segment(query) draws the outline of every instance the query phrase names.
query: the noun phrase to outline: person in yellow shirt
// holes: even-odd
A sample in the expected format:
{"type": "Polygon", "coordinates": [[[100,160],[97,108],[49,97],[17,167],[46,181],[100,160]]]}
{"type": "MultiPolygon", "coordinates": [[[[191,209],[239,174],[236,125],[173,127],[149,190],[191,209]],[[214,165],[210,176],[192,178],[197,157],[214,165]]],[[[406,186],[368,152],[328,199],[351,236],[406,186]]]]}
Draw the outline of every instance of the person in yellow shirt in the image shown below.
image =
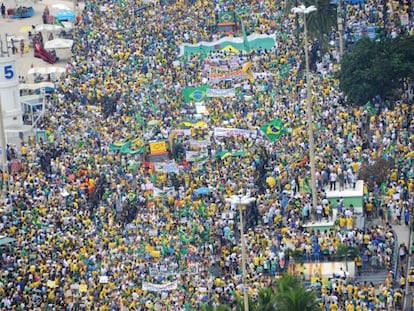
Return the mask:
{"type": "Polygon", "coordinates": [[[351,301],[347,301],[349,302],[346,302],[346,311],[354,311],[355,309],[354,305],[351,301]]]}
{"type": "Polygon", "coordinates": [[[367,219],[371,219],[372,215],[373,207],[373,203],[370,201],[368,201],[365,206],[365,210],[367,218],[367,219]]]}
{"type": "Polygon", "coordinates": [[[330,304],[330,311],[338,311],[338,305],[334,302],[330,304]]]}
{"type": "Polygon", "coordinates": [[[340,228],[344,228],[346,224],[346,220],[344,216],[342,214],[339,218],[339,224],[340,228]]]}
{"type": "Polygon", "coordinates": [[[348,230],[352,229],[353,225],[353,218],[350,216],[346,218],[346,225],[348,230]]]}

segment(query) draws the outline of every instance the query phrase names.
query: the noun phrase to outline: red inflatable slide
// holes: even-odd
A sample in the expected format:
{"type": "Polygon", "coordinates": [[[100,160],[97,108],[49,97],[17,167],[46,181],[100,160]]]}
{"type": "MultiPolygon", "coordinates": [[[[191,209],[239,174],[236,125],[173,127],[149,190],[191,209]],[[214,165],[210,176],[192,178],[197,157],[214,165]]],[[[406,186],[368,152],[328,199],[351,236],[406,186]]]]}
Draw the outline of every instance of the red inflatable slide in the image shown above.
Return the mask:
{"type": "Polygon", "coordinates": [[[36,38],[35,40],[34,38],[34,56],[38,58],[40,58],[47,62],[51,64],[53,64],[57,61],[57,57],[53,54],[45,49],[44,48],[40,41],[36,38]]]}

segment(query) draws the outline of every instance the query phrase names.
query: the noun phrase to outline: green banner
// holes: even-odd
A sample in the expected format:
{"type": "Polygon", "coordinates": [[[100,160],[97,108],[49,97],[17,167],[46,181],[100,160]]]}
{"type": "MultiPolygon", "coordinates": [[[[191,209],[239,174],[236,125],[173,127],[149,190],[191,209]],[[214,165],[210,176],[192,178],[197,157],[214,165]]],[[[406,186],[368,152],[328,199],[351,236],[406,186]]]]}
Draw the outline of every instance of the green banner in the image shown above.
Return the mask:
{"type": "Polygon", "coordinates": [[[269,50],[275,47],[276,42],[273,34],[272,35],[254,34],[247,36],[245,31],[243,37],[225,37],[219,40],[211,42],[200,42],[196,44],[189,44],[187,43],[180,45],[180,52],[178,56],[179,58],[183,56],[187,59],[191,57],[192,55],[199,54],[202,59],[208,56],[210,52],[215,51],[226,49],[226,51],[230,49],[234,51],[248,51],[260,49],[265,49],[269,50]]]}
{"type": "Polygon", "coordinates": [[[229,152],[231,151],[223,151],[221,152],[216,154],[216,158],[219,158],[224,159],[228,157],[245,157],[246,155],[245,151],[229,152]]]}
{"type": "Polygon", "coordinates": [[[183,88],[182,93],[184,97],[185,102],[200,102],[205,100],[206,98],[206,91],[211,87],[208,85],[202,85],[204,86],[196,87],[191,87],[183,88]]]}
{"type": "Polygon", "coordinates": [[[109,148],[108,146],[109,151],[119,151],[123,154],[136,154],[138,153],[143,154],[145,149],[142,139],[138,138],[134,139],[135,140],[120,141],[109,144],[109,148]]]}

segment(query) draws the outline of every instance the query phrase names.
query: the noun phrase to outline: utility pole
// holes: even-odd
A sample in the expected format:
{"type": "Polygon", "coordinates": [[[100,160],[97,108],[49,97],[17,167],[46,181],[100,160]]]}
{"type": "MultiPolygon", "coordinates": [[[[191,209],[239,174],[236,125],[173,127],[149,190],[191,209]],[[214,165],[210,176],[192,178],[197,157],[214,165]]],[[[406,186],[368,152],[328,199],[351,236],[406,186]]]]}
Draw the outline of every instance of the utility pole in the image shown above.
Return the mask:
{"type": "Polygon", "coordinates": [[[0,100],[0,135],[1,143],[0,141],[1,146],[1,150],[2,154],[1,158],[2,168],[2,173],[3,193],[3,199],[5,202],[7,195],[7,190],[8,192],[7,186],[8,180],[6,180],[6,177],[8,177],[8,167],[7,163],[6,144],[6,138],[4,126],[3,111],[1,100],[1,97],[0,100]]]}
{"type": "Polygon", "coordinates": [[[341,61],[342,59],[342,57],[344,52],[343,39],[344,27],[343,23],[342,6],[342,0],[338,0],[337,11],[337,19],[339,36],[340,58],[341,61]]]}
{"type": "Polygon", "coordinates": [[[240,223],[241,244],[242,258],[242,273],[243,291],[244,311],[249,311],[248,291],[246,284],[246,278],[247,274],[246,265],[246,250],[244,232],[243,210],[243,209],[243,205],[239,203],[240,223]]]}

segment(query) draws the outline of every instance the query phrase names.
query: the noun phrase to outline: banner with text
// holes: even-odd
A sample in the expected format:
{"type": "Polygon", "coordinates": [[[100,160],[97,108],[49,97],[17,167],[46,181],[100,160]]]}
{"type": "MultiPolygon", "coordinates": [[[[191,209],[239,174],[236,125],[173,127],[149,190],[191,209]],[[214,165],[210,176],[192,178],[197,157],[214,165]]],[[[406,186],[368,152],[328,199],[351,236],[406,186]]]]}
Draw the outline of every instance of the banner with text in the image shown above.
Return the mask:
{"type": "Polygon", "coordinates": [[[209,97],[234,97],[236,94],[236,90],[233,88],[229,88],[231,89],[208,89],[206,92],[206,96],[209,97]]]}
{"type": "Polygon", "coordinates": [[[219,137],[226,137],[241,136],[249,138],[254,138],[257,136],[257,132],[254,130],[250,130],[234,128],[220,128],[216,127],[213,132],[214,136],[219,137]]]}
{"type": "Polygon", "coordinates": [[[143,282],[142,285],[142,290],[154,292],[160,292],[171,291],[177,289],[178,285],[176,281],[174,282],[173,282],[162,284],[156,284],[147,282],[143,282]]]}

